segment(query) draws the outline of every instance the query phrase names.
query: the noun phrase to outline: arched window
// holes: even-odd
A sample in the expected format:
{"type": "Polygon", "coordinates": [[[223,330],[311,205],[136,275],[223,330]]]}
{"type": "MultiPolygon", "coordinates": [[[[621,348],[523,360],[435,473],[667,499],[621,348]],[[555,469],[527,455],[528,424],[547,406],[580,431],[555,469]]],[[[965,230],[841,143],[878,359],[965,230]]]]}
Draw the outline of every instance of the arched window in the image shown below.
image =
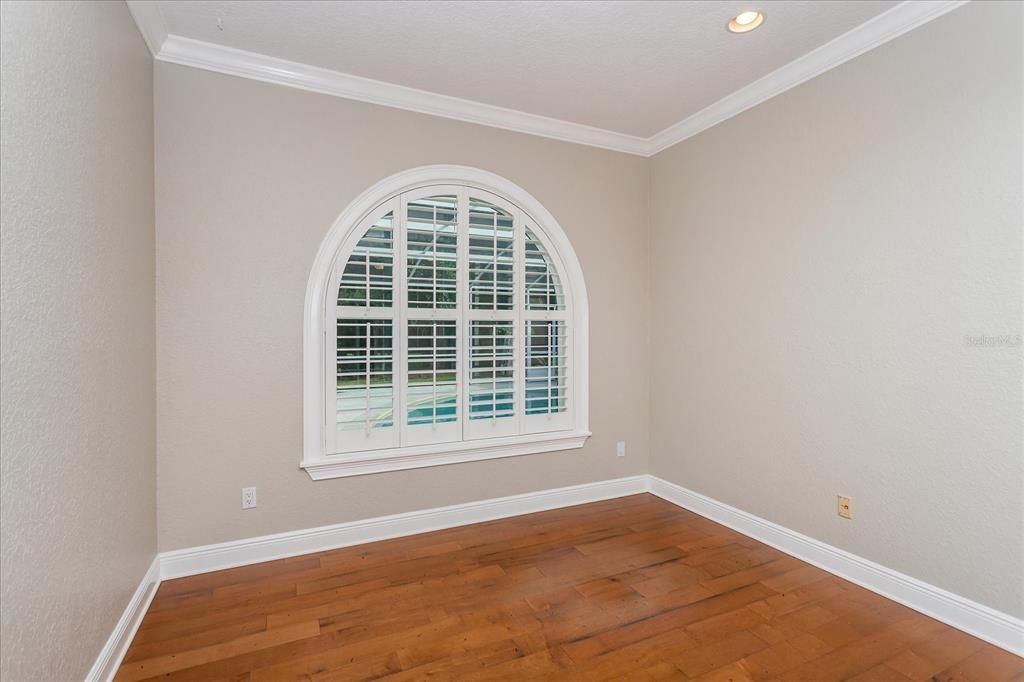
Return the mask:
{"type": "Polygon", "coordinates": [[[587,416],[587,298],[582,273],[569,242],[552,216],[524,190],[496,175],[467,167],[429,166],[394,175],[361,195],[343,212],[321,245],[307,288],[304,339],[304,467],[314,479],[344,476],[581,447],[589,434],[587,416]]]}

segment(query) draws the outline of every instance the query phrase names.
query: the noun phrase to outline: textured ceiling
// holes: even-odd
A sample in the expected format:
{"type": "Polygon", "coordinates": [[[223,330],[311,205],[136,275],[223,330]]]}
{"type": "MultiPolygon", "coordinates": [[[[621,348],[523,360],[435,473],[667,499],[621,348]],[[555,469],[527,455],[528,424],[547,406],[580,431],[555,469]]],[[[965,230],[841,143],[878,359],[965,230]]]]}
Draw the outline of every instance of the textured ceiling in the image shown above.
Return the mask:
{"type": "Polygon", "coordinates": [[[238,2],[177,0],[158,3],[170,33],[383,81],[643,137],[651,136],[899,3],[891,1],[665,2],[640,1],[570,2],[472,2],[437,0],[432,2],[358,1],[336,2],[238,2]],[[734,35],[725,31],[726,22],[741,10],[759,7],[767,16],[763,26],[750,34],[734,35]]]}

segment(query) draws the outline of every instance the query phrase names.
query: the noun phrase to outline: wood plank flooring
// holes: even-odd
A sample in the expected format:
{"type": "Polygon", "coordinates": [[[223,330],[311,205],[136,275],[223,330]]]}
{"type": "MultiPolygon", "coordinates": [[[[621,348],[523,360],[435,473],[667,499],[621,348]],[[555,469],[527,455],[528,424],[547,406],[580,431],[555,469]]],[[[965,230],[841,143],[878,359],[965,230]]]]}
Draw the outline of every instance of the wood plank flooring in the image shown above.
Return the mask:
{"type": "Polygon", "coordinates": [[[163,582],[115,679],[125,682],[161,677],[182,680],[611,680],[698,680],[709,682],[764,680],[808,680],[993,682],[1024,679],[1024,660],[651,495],[644,494],[163,582]]]}

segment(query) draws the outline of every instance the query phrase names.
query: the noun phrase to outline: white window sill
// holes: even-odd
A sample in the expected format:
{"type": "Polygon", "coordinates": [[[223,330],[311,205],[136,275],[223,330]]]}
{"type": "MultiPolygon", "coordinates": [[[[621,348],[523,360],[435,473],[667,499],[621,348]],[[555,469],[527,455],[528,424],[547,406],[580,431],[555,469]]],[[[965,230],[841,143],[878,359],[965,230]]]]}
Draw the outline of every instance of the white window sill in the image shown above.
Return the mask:
{"type": "Polygon", "coordinates": [[[580,448],[591,434],[587,431],[563,431],[557,432],[522,435],[491,439],[384,449],[327,456],[319,459],[302,461],[300,465],[313,480],[320,480],[489,459],[580,448]]]}

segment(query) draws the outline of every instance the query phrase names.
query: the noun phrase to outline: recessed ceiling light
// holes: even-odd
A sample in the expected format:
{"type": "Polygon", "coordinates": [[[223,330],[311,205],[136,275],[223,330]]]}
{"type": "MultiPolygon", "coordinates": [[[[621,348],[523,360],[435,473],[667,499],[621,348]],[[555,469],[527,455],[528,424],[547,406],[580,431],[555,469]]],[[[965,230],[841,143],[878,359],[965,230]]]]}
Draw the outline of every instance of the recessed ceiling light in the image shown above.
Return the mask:
{"type": "Polygon", "coordinates": [[[727,27],[730,32],[737,33],[743,33],[751,31],[760,26],[763,22],[765,17],[763,13],[755,10],[741,12],[731,20],[729,22],[727,27]]]}

